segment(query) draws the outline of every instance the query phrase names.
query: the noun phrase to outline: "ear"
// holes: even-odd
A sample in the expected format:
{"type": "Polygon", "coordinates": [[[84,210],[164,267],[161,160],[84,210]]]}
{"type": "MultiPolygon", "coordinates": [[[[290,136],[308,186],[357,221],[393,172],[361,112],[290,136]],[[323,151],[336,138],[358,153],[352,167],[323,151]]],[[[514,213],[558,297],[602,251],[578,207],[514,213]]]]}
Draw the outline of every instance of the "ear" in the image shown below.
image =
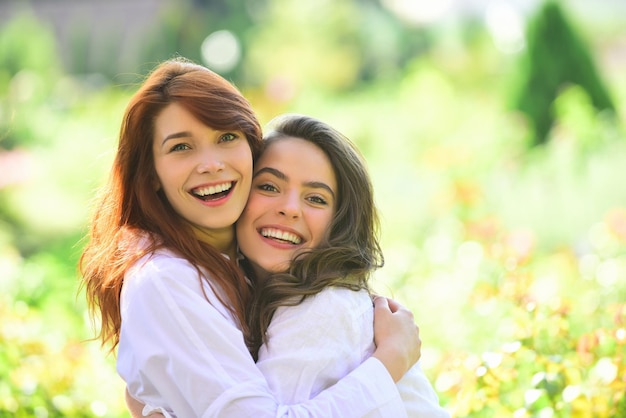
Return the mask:
{"type": "Polygon", "coordinates": [[[161,188],[161,184],[157,176],[154,176],[153,181],[152,179],[152,184],[154,191],[159,191],[161,188]]]}

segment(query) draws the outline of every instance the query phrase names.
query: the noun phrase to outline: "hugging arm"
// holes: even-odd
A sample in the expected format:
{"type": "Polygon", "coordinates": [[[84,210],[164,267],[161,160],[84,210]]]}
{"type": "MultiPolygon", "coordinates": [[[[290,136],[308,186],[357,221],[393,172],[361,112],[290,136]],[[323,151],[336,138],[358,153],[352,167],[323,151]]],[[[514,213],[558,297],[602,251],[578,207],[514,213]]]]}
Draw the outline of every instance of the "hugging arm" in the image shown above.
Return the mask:
{"type": "MultiPolygon", "coordinates": [[[[280,307],[275,313],[267,331],[268,342],[261,347],[257,364],[273,392],[281,402],[292,404],[308,400],[335,384],[370,357],[374,351],[372,322],[373,318],[372,302],[367,291],[353,291],[345,288],[329,287],[315,295],[308,297],[300,305],[280,307]]],[[[396,398],[394,402],[381,406],[368,414],[367,418],[380,417],[399,417],[406,416],[403,405],[396,398]]]]}
{"type": "MultiPolygon", "coordinates": [[[[372,322],[373,312],[369,295],[364,291],[356,292],[346,289],[330,287],[292,307],[282,307],[277,310],[268,329],[269,342],[261,347],[257,364],[274,392],[281,401],[293,403],[312,398],[315,394],[332,385],[355,368],[374,351],[372,322]]],[[[413,417],[450,418],[449,414],[441,407],[436,393],[418,362],[396,384],[404,407],[400,411],[395,403],[368,413],[367,418],[384,417],[413,417]]],[[[392,306],[396,312],[403,309],[392,300],[388,300],[386,306],[392,306]]],[[[379,316],[379,325],[387,331],[386,323],[379,316]]],[[[382,310],[383,317],[392,311],[382,310]]],[[[409,312],[399,314],[411,317],[409,312]]]]}
{"type": "MultiPolygon", "coordinates": [[[[127,281],[127,287],[124,291],[122,311],[122,332],[118,356],[118,370],[127,383],[130,395],[154,410],[160,407],[174,416],[228,417],[243,416],[268,417],[331,417],[362,416],[390,402],[399,401],[398,392],[385,366],[398,370],[415,359],[415,350],[399,349],[385,346],[397,343],[398,339],[380,341],[380,358],[370,358],[335,385],[308,401],[293,405],[280,404],[273,395],[264,377],[257,368],[247,350],[242,336],[226,313],[217,309],[219,302],[207,303],[199,284],[196,270],[182,264],[174,265],[153,260],[127,281]],[[398,354],[406,356],[399,360],[398,354]]],[[[387,307],[389,327],[406,332],[404,343],[419,341],[414,323],[405,315],[395,316],[387,307]]],[[[208,285],[204,290],[211,296],[208,285]]]]}
{"type": "Polygon", "coordinates": [[[438,396],[430,382],[421,367],[420,362],[418,362],[409,370],[397,384],[398,389],[409,417],[447,418],[450,418],[450,414],[444,408],[440,406],[438,396]]]}

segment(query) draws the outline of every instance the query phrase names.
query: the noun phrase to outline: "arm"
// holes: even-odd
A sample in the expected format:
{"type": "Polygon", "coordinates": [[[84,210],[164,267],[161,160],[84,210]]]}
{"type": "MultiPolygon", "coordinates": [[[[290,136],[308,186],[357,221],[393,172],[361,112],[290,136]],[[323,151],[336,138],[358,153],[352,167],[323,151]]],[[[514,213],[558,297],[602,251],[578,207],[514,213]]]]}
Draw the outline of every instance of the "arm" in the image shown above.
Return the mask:
{"type": "MultiPolygon", "coordinates": [[[[316,295],[306,298],[300,305],[280,307],[275,313],[267,331],[268,343],[263,345],[260,350],[257,365],[267,380],[270,387],[281,402],[295,403],[310,399],[335,383],[355,369],[374,352],[372,321],[373,317],[372,300],[366,291],[354,291],[343,288],[329,287],[316,295]]],[[[398,402],[376,409],[380,416],[405,417],[404,407],[398,402]]]]}
{"type": "MultiPolygon", "coordinates": [[[[401,397],[405,405],[408,416],[415,417],[450,418],[450,414],[445,409],[440,406],[438,397],[430,382],[424,373],[419,362],[416,362],[402,378],[396,383],[401,397]]],[[[387,300],[389,307],[393,314],[406,315],[413,319],[412,314],[406,310],[403,306],[392,300],[387,300]]],[[[377,324],[385,328],[384,321],[390,318],[388,309],[381,309],[377,317],[384,320],[377,324]]],[[[375,297],[375,303],[380,299],[386,298],[375,297]]],[[[384,300],[378,301],[384,306],[384,300]]],[[[421,349],[421,341],[418,341],[420,347],[421,349]]],[[[382,333],[378,335],[382,338],[382,333]]]]}
{"type": "Polygon", "coordinates": [[[409,417],[449,418],[450,414],[445,409],[440,406],[437,394],[423,371],[419,361],[409,370],[397,384],[398,389],[409,417]]]}
{"type": "MultiPolygon", "coordinates": [[[[365,356],[371,355],[373,349],[372,334],[372,310],[369,296],[364,292],[353,292],[349,290],[330,288],[315,296],[308,298],[298,306],[280,308],[276,313],[268,330],[270,344],[262,346],[257,364],[279,401],[292,404],[312,398],[315,394],[332,385],[351,370],[357,367],[365,356]]],[[[420,366],[418,361],[402,378],[397,384],[398,390],[409,417],[449,418],[450,414],[440,407],[437,395],[420,366]]],[[[126,392],[126,403],[133,418],[141,418],[144,405],[133,398],[126,392]]],[[[404,417],[404,411],[393,411],[397,403],[376,411],[381,416],[404,417]]],[[[368,418],[374,417],[375,413],[369,413],[368,418]]],[[[156,412],[155,418],[164,416],[156,412]]]]}
{"type": "MultiPolygon", "coordinates": [[[[369,359],[342,380],[310,401],[288,406],[279,404],[274,398],[263,376],[254,364],[247,351],[241,334],[213,296],[212,305],[205,300],[194,269],[183,263],[153,261],[138,270],[127,280],[124,291],[122,313],[122,331],[118,356],[118,371],[126,381],[131,396],[151,406],[161,406],[178,416],[228,417],[245,415],[262,417],[279,416],[292,417],[303,416],[336,417],[349,415],[358,416],[393,401],[398,393],[383,365],[385,361],[393,365],[396,360],[385,357],[394,350],[387,348],[380,361],[369,359]]],[[[408,329],[407,324],[395,328],[408,329]]],[[[208,286],[205,290],[211,296],[208,286]]],[[[403,321],[390,321],[395,324],[403,321]]]]}
{"type": "MultiPolygon", "coordinates": [[[[363,359],[369,357],[374,350],[372,322],[373,314],[371,300],[366,291],[358,292],[337,288],[328,288],[316,295],[308,298],[298,305],[278,308],[268,330],[269,343],[261,347],[257,364],[277,397],[283,402],[294,403],[311,398],[317,393],[333,384],[359,365],[363,359]]],[[[449,414],[440,406],[437,395],[421,368],[418,361],[399,381],[397,386],[406,411],[392,411],[390,407],[368,413],[367,418],[395,416],[450,418],[449,414]]],[[[397,312],[400,307],[391,301],[397,312]]]]}

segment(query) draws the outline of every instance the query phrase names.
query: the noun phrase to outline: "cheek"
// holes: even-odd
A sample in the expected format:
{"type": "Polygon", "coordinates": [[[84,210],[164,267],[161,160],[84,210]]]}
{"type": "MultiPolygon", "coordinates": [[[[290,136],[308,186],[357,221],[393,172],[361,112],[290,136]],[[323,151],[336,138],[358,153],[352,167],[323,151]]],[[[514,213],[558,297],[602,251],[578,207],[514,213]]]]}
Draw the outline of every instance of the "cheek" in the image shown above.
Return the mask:
{"type": "Polygon", "coordinates": [[[250,195],[247,203],[241,215],[237,221],[237,226],[236,228],[238,240],[240,241],[240,246],[244,247],[247,243],[247,240],[251,238],[256,232],[254,228],[254,221],[262,215],[264,206],[259,197],[255,195],[254,190],[250,195]]]}
{"type": "Polygon", "coordinates": [[[314,226],[311,230],[313,237],[313,246],[317,246],[322,240],[330,227],[330,224],[332,220],[332,214],[328,214],[324,213],[325,214],[321,214],[314,219],[314,226]]]}
{"type": "Polygon", "coordinates": [[[248,145],[247,145],[237,150],[237,154],[233,157],[239,170],[243,177],[244,176],[251,179],[253,170],[253,160],[251,151],[248,145]]]}
{"type": "Polygon", "coordinates": [[[157,159],[154,166],[153,183],[155,187],[163,188],[165,189],[169,183],[171,183],[173,177],[175,177],[175,168],[170,164],[166,164],[161,159],[157,159]]]}
{"type": "Polygon", "coordinates": [[[153,183],[155,190],[162,189],[168,196],[172,192],[172,188],[175,186],[176,180],[173,171],[166,171],[167,175],[159,175],[160,171],[156,170],[154,177],[154,183],[153,183]]]}
{"type": "Polygon", "coordinates": [[[154,191],[158,191],[162,188],[162,184],[158,175],[156,171],[155,171],[152,176],[152,178],[151,183],[154,191]]]}
{"type": "Polygon", "coordinates": [[[263,208],[267,208],[269,206],[263,203],[262,197],[257,194],[252,190],[248,197],[247,202],[242,214],[241,218],[246,220],[250,220],[259,216],[263,213],[263,208]]]}

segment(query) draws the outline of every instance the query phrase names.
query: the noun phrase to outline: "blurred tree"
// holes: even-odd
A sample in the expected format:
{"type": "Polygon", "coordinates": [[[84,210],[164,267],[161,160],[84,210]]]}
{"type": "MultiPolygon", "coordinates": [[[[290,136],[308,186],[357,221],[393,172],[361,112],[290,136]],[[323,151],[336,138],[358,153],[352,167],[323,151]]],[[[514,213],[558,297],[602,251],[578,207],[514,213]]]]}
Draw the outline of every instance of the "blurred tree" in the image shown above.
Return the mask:
{"type": "Polygon", "coordinates": [[[568,20],[560,4],[554,0],[547,0],[537,11],[527,24],[527,48],[521,59],[518,77],[512,96],[513,107],[527,115],[532,133],[531,145],[535,146],[546,142],[554,120],[553,103],[563,88],[569,83],[581,86],[588,93],[595,110],[614,109],[612,101],[596,68],[590,51],[568,20]]]}
{"type": "MultiPolygon", "coordinates": [[[[245,0],[187,0],[174,3],[163,8],[159,18],[148,33],[144,42],[141,63],[149,63],[146,70],[150,69],[154,62],[164,60],[176,55],[180,55],[199,63],[204,63],[201,51],[201,46],[206,37],[219,30],[227,30],[235,36],[245,49],[246,43],[241,41],[245,36],[246,32],[255,25],[256,20],[262,16],[266,1],[253,2],[245,0]]],[[[228,71],[220,72],[238,85],[242,79],[242,67],[240,62],[228,71]]]]}
{"type": "Polygon", "coordinates": [[[43,22],[38,21],[33,15],[26,13],[18,16],[0,28],[0,108],[4,107],[5,111],[0,112],[0,149],[11,150],[19,144],[33,143],[37,141],[34,135],[30,111],[35,111],[45,102],[61,72],[60,62],[56,43],[52,30],[43,22]]]}
{"type": "MultiPolygon", "coordinates": [[[[0,89],[8,85],[6,77],[11,77],[23,70],[32,70],[42,74],[53,74],[57,76],[60,69],[58,51],[53,31],[46,23],[38,20],[32,14],[22,13],[0,28],[0,71],[1,75],[0,89]]],[[[7,91],[0,91],[1,94],[7,91]]]]}
{"type": "Polygon", "coordinates": [[[408,65],[415,59],[431,49],[433,42],[429,30],[424,26],[413,25],[401,20],[382,5],[380,0],[354,0],[359,14],[354,16],[360,23],[357,34],[357,40],[361,58],[358,82],[369,83],[376,80],[381,81],[386,79],[397,80],[404,74],[408,65]]]}
{"type": "Polygon", "coordinates": [[[247,30],[244,44],[247,48],[243,59],[245,67],[244,82],[250,89],[246,92],[251,98],[250,88],[255,89],[255,103],[262,103],[261,108],[271,109],[274,114],[287,110],[290,104],[299,97],[306,97],[309,102],[315,97],[358,91],[383,82],[398,83],[406,73],[410,63],[430,50],[433,45],[432,35],[429,28],[413,25],[402,20],[388,9],[380,0],[344,0],[303,3],[286,0],[269,0],[261,10],[263,19],[247,30]]]}

